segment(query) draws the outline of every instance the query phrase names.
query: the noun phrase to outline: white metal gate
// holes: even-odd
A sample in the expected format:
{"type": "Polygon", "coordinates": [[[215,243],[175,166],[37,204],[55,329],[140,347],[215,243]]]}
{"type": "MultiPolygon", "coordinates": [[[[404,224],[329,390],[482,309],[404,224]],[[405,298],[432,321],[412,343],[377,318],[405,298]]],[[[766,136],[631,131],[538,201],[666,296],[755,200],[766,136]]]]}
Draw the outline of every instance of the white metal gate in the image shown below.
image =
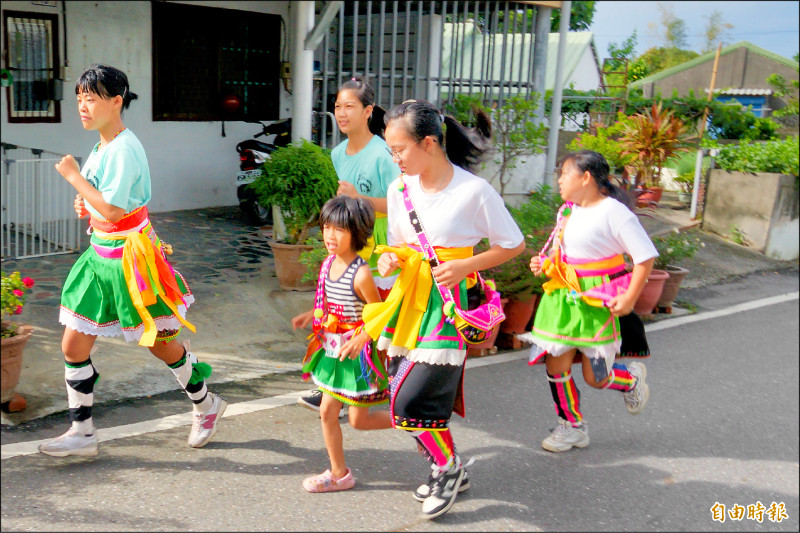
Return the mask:
{"type": "Polygon", "coordinates": [[[74,190],[53,167],[63,156],[57,153],[3,143],[0,167],[0,182],[2,190],[2,208],[0,238],[3,259],[18,259],[74,252],[80,249],[80,233],[81,223],[73,209],[74,190]]]}

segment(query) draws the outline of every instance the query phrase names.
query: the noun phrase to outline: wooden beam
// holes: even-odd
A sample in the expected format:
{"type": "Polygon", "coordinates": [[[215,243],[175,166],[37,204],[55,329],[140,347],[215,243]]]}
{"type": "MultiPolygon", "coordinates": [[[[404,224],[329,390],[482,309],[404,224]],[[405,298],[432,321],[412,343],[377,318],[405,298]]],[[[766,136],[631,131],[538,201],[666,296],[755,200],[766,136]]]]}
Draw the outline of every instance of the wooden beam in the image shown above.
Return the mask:
{"type": "Polygon", "coordinates": [[[516,2],[517,3],[527,4],[553,8],[557,9],[561,9],[562,5],[562,1],[535,1],[521,0],[516,2]]]}

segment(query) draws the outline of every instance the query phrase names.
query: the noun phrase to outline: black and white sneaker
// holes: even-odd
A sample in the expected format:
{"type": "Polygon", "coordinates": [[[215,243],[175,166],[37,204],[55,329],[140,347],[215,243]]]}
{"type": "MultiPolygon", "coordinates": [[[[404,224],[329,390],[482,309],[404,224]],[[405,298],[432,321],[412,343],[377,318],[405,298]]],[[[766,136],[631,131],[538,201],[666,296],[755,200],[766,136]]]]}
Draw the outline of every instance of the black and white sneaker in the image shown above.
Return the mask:
{"type": "Polygon", "coordinates": [[[458,458],[456,461],[459,466],[443,471],[434,465],[434,477],[433,482],[430,487],[430,494],[422,503],[422,517],[426,519],[433,519],[447,512],[453,505],[460,488],[465,471],[458,458]]]}
{"type": "MultiPolygon", "coordinates": [[[[414,499],[419,502],[423,502],[431,493],[431,487],[435,479],[434,473],[432,471],[427,482],[419,486],[413,494],[414,499]]],[[[464,475],[458,491],[459,493],[467,491],[470,487],[469,474],[465,467],[464,469],[464,475]]]]}
{"type": "MultiPolygon", "coordinates": [[[[319,389],[314,389],[310,395],[298,398],[298,403],[302,406],[315,411],[319,413],[323,394],[319,389]]],[[[341,418],[347,415],[347,408],[343,405],[339,413],[339,417],[341,418]]]]}

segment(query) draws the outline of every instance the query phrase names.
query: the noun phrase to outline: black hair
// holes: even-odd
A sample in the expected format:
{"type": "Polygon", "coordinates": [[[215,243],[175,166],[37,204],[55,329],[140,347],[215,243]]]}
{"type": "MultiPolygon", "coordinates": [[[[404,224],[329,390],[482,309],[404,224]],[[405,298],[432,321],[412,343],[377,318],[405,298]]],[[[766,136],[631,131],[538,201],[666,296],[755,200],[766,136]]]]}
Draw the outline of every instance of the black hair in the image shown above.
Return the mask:
{"type": "Polygon", "coordinates": [[[424,100],[408,100],[394,107],[387,115],[386,120],[387,125],[393,120],[403,119],[407,132],[418,142],[428,136],[434,136],[445,152],[448,159],[454,164],[467,170],[472,171],[481,160],[488,147],[487,141],[491,136],[491,122],[485,112],[477,108],[473,108],[476,118],[476,128],[468,128],[451,116],[440,113],[438,109],[429,102],[424,100]]]}
{"type": "Polygon", "coordinates": [[[368,127],[370,132],[383,138],[385,126],[384,118],[385,118],[386,111],[375,103],[375,92],[372,86],[366,80],[363,76],[355,76],[346,81],[339,87],[337,94],[344,90],[352,90],[364,107],[369,106],[373,106],[373,110],[371,115],[368,119],[368,127]]]}
{"type": "Polygon", "coordinates": [[[96,64],[87,68],[81,75],[76,83],[75,90],[76,95],[82,92],[91,92],[96,94],[105,99],[113,98],[118,95],[122,97],[122,110],[127,109],[131,101],[139,98],[136,94],[130,91],[128,79],[124,72],[114,67],[96,64]]]}
{"type": "Polygon", "coordinates": [[[351,235],[351,245],[354,251],[361,250],[366,245],[369,238],[373,233],[375,218],[374,210],[369,202],[361,198],[355,198],[344,195],[337,195],[326,202],[322,207],[319,219],[321,228],[328,224],[338,228],[347,229],[351,235]]]}
{"type": "Polygon", "coordinates": [[[622,203],[631,210],[634,208],[633,203],[628,194],[619,187],[613,184],[609,178],[610,167],[603,155],[597,152],[589,150],[584,150],[577,152],[571,152],[564,155],[557,166],[561,169],[566,161],[572,161],[581,173],[588,171],[595,181],[602,193],[607,196],[614,198],[622,203]]]}

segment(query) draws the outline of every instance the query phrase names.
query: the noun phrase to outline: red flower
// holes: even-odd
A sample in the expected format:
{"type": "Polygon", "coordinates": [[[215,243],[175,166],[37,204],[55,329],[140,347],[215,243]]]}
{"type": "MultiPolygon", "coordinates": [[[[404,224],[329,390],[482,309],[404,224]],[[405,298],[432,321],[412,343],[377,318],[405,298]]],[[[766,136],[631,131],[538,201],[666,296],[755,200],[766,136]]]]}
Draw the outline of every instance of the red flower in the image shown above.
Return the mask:
{"type": "Polygon", "coordinates": [[[15,309],[14,314],[21,314],[22,310],[22,306],[19,306],[15,309]]]}
{"type": "Polygon", "coordinates": [[[23,284],[28,288],[30,288],[34,286],[35,284],[34,280],[28,277],[26,277],[22,279],[23,284]]]}
{"type": "Polygon", "coordinates": [[[13,292],[14,295],[18,297],[20,297],[24,295],[24,293],[23,291],[18,289],[14,289],[13,292]]]}

